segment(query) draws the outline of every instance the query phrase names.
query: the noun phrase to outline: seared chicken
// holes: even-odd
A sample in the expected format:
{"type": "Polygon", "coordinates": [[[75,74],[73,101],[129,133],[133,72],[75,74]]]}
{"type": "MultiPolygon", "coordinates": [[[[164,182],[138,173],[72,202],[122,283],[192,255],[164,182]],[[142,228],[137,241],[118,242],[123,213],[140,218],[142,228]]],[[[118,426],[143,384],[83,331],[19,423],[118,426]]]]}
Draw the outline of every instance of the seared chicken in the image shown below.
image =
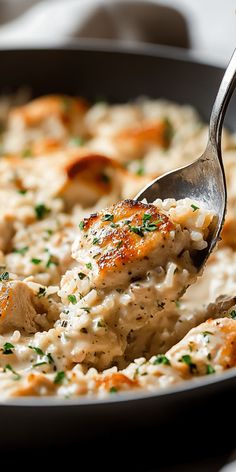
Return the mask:
{"type": "Polygon", "coordinates": [[[8,117],[7,130],[5,136],[5,152],[22,152],[27,158],[26,154],[38,154],[40,149],[44,151],[50,149],[50,145],[54,148],[60,146],[70,136],[80,136],[84,134],[83,118],[88,108],[86,102],[80,98],[74,98],[64,95],[48,95],[36,99],[24,105],[11,110],[8,117]]]}
{"type": "Polygon", "coordinates": [[[52,299],[49,300],[46,296],[47,290],[45,287],[25,281],[15,280],[9,280],[9,275],[7,271],[1,274],[0,291],[0,333],[3,334],[15,329],[31,334],[43,329],[41,328],[48,329],[55,321],[59,314],[59,305],[52,299]]]}

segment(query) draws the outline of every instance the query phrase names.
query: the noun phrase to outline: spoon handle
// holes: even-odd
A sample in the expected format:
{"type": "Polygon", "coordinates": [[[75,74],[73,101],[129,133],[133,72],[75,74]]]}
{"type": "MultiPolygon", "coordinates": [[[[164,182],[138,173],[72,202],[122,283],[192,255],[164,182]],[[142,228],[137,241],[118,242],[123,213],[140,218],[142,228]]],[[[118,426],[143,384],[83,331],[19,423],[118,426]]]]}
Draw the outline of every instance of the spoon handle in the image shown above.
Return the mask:
{"type": "MultiPolygon", "coordinates": [[[[221,83],[213,106],[211,115],[210,119],[209,132],[209,142],[219,150],[221,149],[221,141],[222,129],[223,121],[228,104],[232,94],[236,85],[236,48],[226,69],[226,70],[221,83]]],[[[221,153],[217,153],[220,160],[221,158],[221,153]]]]}

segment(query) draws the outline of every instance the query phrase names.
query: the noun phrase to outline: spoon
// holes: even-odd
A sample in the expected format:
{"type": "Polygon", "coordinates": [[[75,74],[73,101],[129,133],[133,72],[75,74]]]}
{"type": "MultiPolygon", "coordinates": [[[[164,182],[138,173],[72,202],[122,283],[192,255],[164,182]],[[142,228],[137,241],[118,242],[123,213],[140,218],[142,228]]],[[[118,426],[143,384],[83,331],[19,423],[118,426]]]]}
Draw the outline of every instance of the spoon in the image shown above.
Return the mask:
{"type": "Polygon", "coordinates": [[[208,237],[208,247],[202,251],[195,262],[197,269],[200,270],[205,263],[220,237],[225,217],[227,196],[225,176],[221,151],[221,142],[223,121],[228,104],[236,84],[236,50],[235,50],[228,65],[219,88],[212,110],[210,120],[208,142],[204,153],[196,160],[192,163],[167,173],[162,176],[157,178],[147,185],[136,195],[135,200],[141,200],[146,199],[149,204],[159,198],[163,200],[167,198],[173,198],[177,200],[188,197],[198,202],[203,202],[205,207],[212,211],[217,215],[214,219],[210,233],[208,237]]]}

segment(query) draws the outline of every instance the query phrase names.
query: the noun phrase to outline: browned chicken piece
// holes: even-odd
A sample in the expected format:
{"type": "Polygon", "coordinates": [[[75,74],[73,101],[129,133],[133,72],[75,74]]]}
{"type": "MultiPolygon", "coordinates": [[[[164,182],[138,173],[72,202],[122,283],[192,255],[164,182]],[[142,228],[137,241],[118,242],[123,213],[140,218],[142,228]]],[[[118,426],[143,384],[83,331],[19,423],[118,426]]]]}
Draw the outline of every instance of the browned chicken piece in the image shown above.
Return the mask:
{"type": "Polygon", "coordinates": [[[3,280],[0,283],[0,334],[8,333],[12,330],[19,330],[29,334],[40,331],[45,327],[49,328],[55,321],[59,315],[59,305],[51,299],[49,300],[46,296],[46,288],[34,283],[34,291],[28,282],[17,280],[9,280],[9,276],[6,271],[3,276],[7,280],[3,280]],[[35,290],[36,285],[37,287],[37,293],[35,290]],[[43,319],[47,316],[47,320],[43,319]]]}
{"type": "Polygon", "coordinates": [[[114,136],[114,141],[117,147],[118,153],[120,152],[121,156],[125,159],[141,158],[148,149],[152,146],[159,146],[165,149],[170,145],[171,140],[173,131],[172,132],[172,127],[168,120],[164,119],[165,120],[147,121],[133,127],[127,128],[121,131],[114,136]]]}
{"type": "Polygon", "coordinates": [[[120,198],[122,191],[122,177],[124,172],[122,167],[112,159],[103,155],[92,153],[88,150],[80,151],[71,151],[67,154],[69,158],[65,164],[63,170],[65,178],[65,182],[58,193],[58,196],[61,196],[66,203],[66,206],[70,208],[76,203],[80,204],[85,207],[93,206],[103,195],[113,194],[115,199],[120,198]]]}
{"type": "Polygon", "coordinates": [[[83,119],[88,107],[87,103],[82,98],[75,98],[65,95],[49,95],[35,99],[24,105],[13,109],[9,112],[5,142],[6,152],[22,152],[25,157],[35,153],[36,154],[50,150],[51,145],[55,149],[61,146],[69,136],[80,136],[84,135],[85,131],[83,119]]]}
{"type": "Polygon", "coordinates": [[[73,133],[74,129],[77,125],[78,121],[84,114],[87,110],[88,106],[84,99],[80,98],[75,98],[65,95],[50,95],[37,98],[22,106],[12,109],[9,114],[9,126],[15,124],[15,122],[20,123],[22,127],[34,127],[42,124],[47,120],[53,117],[56,118],[66,126],[73,133]]]}
{"type": "Polygon", "coordinates": [[[190,330],[188,334],[177,344],[170,349],[166,354],[170,361],[172,368],[178,370],[183,378],[187,378],[196,375],[201,375],[213,373],[213,372],[227,369],[236,365],[236,323],[234,319],[225,317],[214,320],[211,319],[190,330]]]}
{"type": "MultiPolygon", "coordinates": [[[[183,211],[178,210],[174,216],[175,208],[171,210],[172,217],[166,212],[161,211],[155,204],[147,204],[133,200],[124,200],[83,220],[80,225],[81,230],[72,248],[72,257],[77,260],[82,271],[88,273],[93,286],[97,288],[112,287],[123,287],[133,281],[143,277],[147,272],[159,267],[165,267],[171,261],[178,265],[184,263],[183,253],[191,248],[191,242],[187,228],[188,220],[194,225],[197,214],[193,215],[190,199],[183,211]],[[86,269],[89,264],[90,270],[86,269]]],[[[208,214],[203,217],[206,232],[213,216],[208,214]]],[[[194,263],[190,259],[185,259],[186,264],[190,263],[191,268],[194,272],[194,263]]]]}

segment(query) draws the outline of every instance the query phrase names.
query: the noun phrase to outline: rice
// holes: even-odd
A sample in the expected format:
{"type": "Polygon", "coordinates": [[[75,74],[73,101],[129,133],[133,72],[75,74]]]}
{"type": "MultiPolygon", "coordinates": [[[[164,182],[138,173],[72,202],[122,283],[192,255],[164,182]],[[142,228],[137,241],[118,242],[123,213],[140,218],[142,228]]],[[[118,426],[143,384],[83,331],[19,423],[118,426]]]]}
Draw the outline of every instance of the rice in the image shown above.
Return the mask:
{"type": "MultiPolygon", "coordinates": [[[[186,374],[182,364],[175,366],[155,364],[156,356],[166,354],[172,346],[178,347],[186,334],[209,317],[226,316],[235,304],[235,231],[236,227],[234,179],[236,171],[236,137],[224,130],[223,147],[229,198],[229,209],[225,224],[221,246],[211,258],[203,276],[196,281],[196,270],[192,257],[194,253],[205,249],[211,224],[215,216],[200,201],[167,199],[154,201],[154,206],[173,223],[162,249],[156,248],[146,265],[145,258],[134,260],[129,268],[123,267],[120,277],[110,266],[102,277],[97,266],[101,251],[98,243],[82,248],[78,227],[89,215],[106,208],[109,214],[111,205],[117,201],[133,197],[149,180],[177,167],[187,164],[203,152],[207,138],[207,128],[193,108],[188,105],[182,106],[162,100],[152,100],[142,97],[134,102],[121,105],[97,104],[90,106],[84,100],[65,96],[49,96],[13,108],[10,100],[4,98],[0,109],[4,130],[1,136],[0,191],[0,260],[2,279],[0,290],[0,334],[1,395],[49,395],[70,396],[96,394],[103,396],[114,390],[128,390],[134,388],[162,388],[182,380],[186,374]],[[4,372],[6,361],[3,347],[7,341],[14,345],[8,359],[13,368],[21,376],[16,385],[13,372],[4,372]],[[15,304],[11,326],[7,323],[9,312],[3,307],[5,289],[15,304]],[[23,313],[18,295],[20,284],[29,301],[23,313]],[[61,371],[66,374],[61,383],[55,383],[55,376],[61,371]],[[194,283],[192,287],[184,294],[187,286],[194,283]],[[10,279],[4,280],[5,271],[10,279]]],[[[204,375],[210,369],[221,370],[226,368],[222,360],[215,359],[213,366],[203,360],[204,346],[200,358],[196,360],[197,371],[194,375],[204,375]]],[[[217,332],[220,346],[228,341],[217,332]]],[[[221,324],[234,329],[227,317],[221,324]]],[[[205,343],[197,330],[196,343],[205,343]]],[[[114,237],[107,251],[112,250],[114,237]]],[[[213,330],[218,330],[213,321],[213,330]]]]}

